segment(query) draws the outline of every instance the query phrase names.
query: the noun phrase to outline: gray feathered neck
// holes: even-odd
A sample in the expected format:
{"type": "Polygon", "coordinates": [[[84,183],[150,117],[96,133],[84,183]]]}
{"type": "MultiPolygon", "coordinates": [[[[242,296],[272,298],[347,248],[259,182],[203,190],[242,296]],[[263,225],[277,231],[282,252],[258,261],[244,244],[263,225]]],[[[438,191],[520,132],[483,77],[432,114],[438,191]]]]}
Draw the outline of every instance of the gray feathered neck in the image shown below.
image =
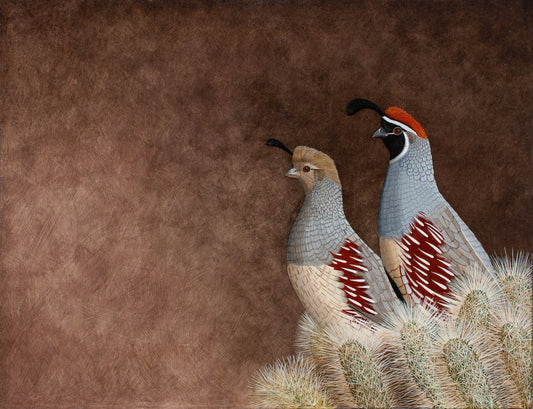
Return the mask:
{"type": "Polygon", "coordinates": [[[424,139],[419,139],[410,146],[405,156],[390,162],[381,196],[378,229],[380,237],[399,238],[408,231],[409,225],[417,214],[421,211],[428,214],[440,204],[442,199],[434,179],[432,159],[429,142],[424,139]]]}
{"type": "Polygon", "coordinates": [[[429,141],[427,139],[417,138],[416,142],[410,145],[407,153],[396,161],[392,160],[389,166],[389,171],[397,166],[399,168],[404,171],[407,176],[417,181],[434,181],[432,157],[429,141]]]}
{"type": "Polygon", "coordinates": [[[329,264],[332,259],[330,252],[337,252],[346,239],[354,233],[347,221],[344,214],[341,187],[330,179],[324,177],[321,181],[317,179],[312,189],[307,195],[290,232],[287,253],[287,263],[306,265],[314,265],[329,264]]]}

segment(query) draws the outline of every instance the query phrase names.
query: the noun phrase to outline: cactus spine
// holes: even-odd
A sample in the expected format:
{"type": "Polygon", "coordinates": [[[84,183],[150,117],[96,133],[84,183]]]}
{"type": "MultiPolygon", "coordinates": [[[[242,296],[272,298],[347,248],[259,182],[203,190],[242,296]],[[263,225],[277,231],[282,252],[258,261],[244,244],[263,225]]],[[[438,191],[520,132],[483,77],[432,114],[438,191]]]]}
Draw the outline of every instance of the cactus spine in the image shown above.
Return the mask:
{"type": "Polygon", "coordinates": [[[420,306],[402,306],[380,326],[376,325],[373,334],[354,330],[351,334],[342,333],[337,329],[320,327],[305,313],[300,323],[296,342],[297,356],[280,362],[260,372],[254,381],[254,395],[262,408],[338,407],[407,408],[431,407],[438,409],[450,408],[493,409],[516,407],[532,408],[533,375],[531,278],[532,274],[531,262],[527,255],[520,253],[515,256],[494,259],[496,277],[476,267],[452,284],[456,299],[450,304],[448,313],[440,316],[433,315],[420,306]]]}

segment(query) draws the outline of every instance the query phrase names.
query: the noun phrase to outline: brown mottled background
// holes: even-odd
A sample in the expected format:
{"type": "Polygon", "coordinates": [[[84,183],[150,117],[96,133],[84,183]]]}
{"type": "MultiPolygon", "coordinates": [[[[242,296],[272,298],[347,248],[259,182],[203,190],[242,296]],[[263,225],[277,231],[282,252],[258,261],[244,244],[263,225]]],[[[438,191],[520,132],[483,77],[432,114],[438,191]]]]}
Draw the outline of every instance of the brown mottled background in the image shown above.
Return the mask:
{"type": "Polygon", "coordinates": [[[533,7],[531,1],[410,1],[308,2],[262,1],[176,4],[162,1],[98,1],[57,2],[1,1],[1,155],[0,402],[2,408],[246,408],[248,379],[260,367],[290,353],[296,324],[302,310],[285,273],[285,245],[290,227],[304,196],[298,183],[282,178],[291,163],[284,152],[263,146],[269,136],[283,140],[291,148],[301,143],[324,150],[335,159],[343,180],[346,214],[360,235],[376,250],[378,203],[388,158],[384,147],[369,137],[379,123],[375,113],[365,111],[350,119],[343,112],[349,99],[367,97],[384,106],[397,105],[409,110],[424,126],[432,143],[436,176],[441,190],[491,253],[512,249],[531,250],[531,136],[533,7]]]}

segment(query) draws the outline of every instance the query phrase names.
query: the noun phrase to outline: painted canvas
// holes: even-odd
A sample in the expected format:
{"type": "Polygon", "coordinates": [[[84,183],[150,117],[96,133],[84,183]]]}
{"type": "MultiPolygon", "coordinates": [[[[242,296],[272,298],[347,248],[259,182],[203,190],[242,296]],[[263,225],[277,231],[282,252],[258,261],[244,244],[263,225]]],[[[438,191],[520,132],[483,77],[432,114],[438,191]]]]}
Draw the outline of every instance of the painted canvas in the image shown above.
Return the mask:
{"type": "Polygon", "coordinates": [[[441,193],[473,232],[488,254],[531,250],[531,130],[533,5],[524,1],[309,1],[172,2],[155,0],[34,2],[9,0],[1,2],[0,313],[0,406],[7,408],[245,408],[251,405],[251,380],[260,368],[294,354],[294,341],[304,308],[287,274],[287,244],[290,230],[306,196],[300,185],[283,176],[293,165],[288,154],[264,145],[272,137],[292,148],[304,145],[321,151],[333,158],[342,183],[343,208],[347,222],[374,253],[379,255],[378,225],[380,200],[390,152],[371,136],[380,125],[376,112],[368,109],[347,117],[346,106],[353,98],[365,98],[384,108],[397,105],[414,116],[430,138],[434,172],[441,193]]]}

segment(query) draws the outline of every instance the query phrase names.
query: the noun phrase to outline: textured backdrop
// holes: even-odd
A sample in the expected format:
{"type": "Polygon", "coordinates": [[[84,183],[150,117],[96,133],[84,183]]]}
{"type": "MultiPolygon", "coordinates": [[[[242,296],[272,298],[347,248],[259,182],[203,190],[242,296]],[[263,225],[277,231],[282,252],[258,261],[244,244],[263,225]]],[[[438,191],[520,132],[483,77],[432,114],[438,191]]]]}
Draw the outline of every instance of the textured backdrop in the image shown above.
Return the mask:
{"type": "Polygon", "coordinates": [[[289,230],[304,196],[299,183],[282,177],[291,165],[287,154],[263,145],[269,137],[278,138],[292,148],[301,143],[323,150],[336,160],[343,184],[347,217],[362,237],[376,250],[378,203],[388,157],[385,147],[369,138],[380,122],[375,113],[366,111],[348,119],[343,110],[353,97],[369,98],[384,107],[395,104],[411,112],[424,126],[431,140],[438,186],[490,253],[511,249],[531,250],[531,136],[533,3],[507,1],[375,1],[312,3],[253,1],[227,4],[105,1],[69,1],[39,6],[29,1],[1,2],[1,151],[0,406],[7,408],[199,408],[246,407],[248,378],[260,367],[290,353],[298,317],[302,310],[285,273],[285,247],[289,230]]]}

